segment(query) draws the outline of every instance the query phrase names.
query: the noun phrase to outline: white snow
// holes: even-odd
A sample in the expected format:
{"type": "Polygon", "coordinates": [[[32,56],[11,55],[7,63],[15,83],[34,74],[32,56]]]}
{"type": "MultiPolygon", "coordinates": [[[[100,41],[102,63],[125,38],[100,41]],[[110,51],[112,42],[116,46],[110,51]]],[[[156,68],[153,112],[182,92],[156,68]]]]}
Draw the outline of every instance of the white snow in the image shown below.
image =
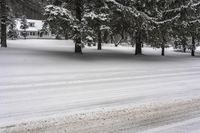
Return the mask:
{"type": "Polygon", "coordinates": [[[155,103],[172,103],[177,100],[182,101],[200,98],[200,89],[199,85],[200,73],[200,59],[198,54],[197,57],[191,57],[189,53],[176,53],[171,49],[167,49],[165,57],[160,56],[160,49],[144,48],[144,55],[140,56],[135,56],[133,47],[108,47],[104,46],[102,51],[97,51],[95,47],[83,49],[83,55],[79,54],[74,54],[74,45],[72,41],[58,40],[16,40],[8,42],[9,49],[0,48],[0,127],[10,126],[10,125],[28,121],[44,119],[51,117],[60,117],[81,112],[100,110],[108,108],[123,108],[129,106],[140,106],[155,103]]]}
{"type": "Polygon", "coordinates": [[[189,133],[187,132],[194,133],[199,133],[200,131],[200,118],[196,118],[188,120],[181,122],[176,123],[174,124],[173,122],[173,124],[161,127],[152,129],[150,130],[145,131],[144,133],[189,133]]]}

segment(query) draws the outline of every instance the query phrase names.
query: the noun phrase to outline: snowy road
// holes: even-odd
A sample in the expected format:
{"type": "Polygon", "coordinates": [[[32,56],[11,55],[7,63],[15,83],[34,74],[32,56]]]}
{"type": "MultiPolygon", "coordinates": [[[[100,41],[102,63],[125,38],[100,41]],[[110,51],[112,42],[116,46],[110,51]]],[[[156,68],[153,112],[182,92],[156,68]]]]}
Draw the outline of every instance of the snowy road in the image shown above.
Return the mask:
{"type": "MultiPolygon", "coordinates": [[[[191,104],[192,109],[187,111],[191,115],[180,113],[182,109],[173,110],[168,112],[179,114],[184,117],[179,117],[176,121],[192,119],[200,117],[199,113],[199,100],[192,102],[190,100],[200,98],[200,89],[199,85],[200,77],[200,57],[190,57],[189,54],[175,53],[168,49],[166,58],[159,56],[161,50],[154,50],[146,47],[144,51],[147,56],[133,56],[133,48],[112,48],[108,47],[101,51],[97,51],[93,48],[84,49],[84,55],[77,55],[73,54],[73,43],[64,41],[44,40],[39,41],[35,40],[29,41],[27,40],[9,41],[10,49],[0,49],[0,127],[12,127],[12,125],[22,122],[35,121],[55,117],[55,118],[78,113],[103,110],[109,108],[122,108],[163,103],[167,105],[176,101],[180,101],[191,102],[187,107],[191,104]]],[[[128,128],[132,132],[137,130],[131,126],[124,130],[119,129],[115,132],[128,132],[128,128]]],[[[163,126],[169,121],[163,121],[163,126]]],[[[128,124],[123,126],[125,127],[130,124],[130,120],[128,124]]],[[[183,104],[177,104],[178,107],[183,104]]],[[[0,128],[0,131],[5,129],[0,128]]],[[[120,128],[122,125],[118,125],[120,128]]],[[[158,123],[159,121],[154,121],[158,123]]]]}
{"type": "Polygon", "coordinates": [[[193,119],[188,120],[181,122],[180,122],[173,124],[157,128],[146,131],[143,133],[171,133],[175,132],[178,133],[189,133],[187,132],[194,133],[199,133],[200,131],[200,118],[195,118],[193,119]]]}

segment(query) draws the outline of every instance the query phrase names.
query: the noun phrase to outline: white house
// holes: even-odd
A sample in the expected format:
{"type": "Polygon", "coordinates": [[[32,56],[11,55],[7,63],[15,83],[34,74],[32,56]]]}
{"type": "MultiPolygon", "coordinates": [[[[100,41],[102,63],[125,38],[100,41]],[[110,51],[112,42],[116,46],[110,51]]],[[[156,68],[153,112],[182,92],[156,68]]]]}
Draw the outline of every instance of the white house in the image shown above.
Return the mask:
{"type": "MultiPolygon", "coordinates": [[[[39,20],[27,19],[28,24],[28,28],[26,30],[27,37],[26,38],[32,39],[36,38],[34,39],[39,38],[54,38],[54,37],[51,32],[50,29],[45,30],[47,31],[42,30],[44,23],[42,20],[39,20]]],[[[23,34],[24,32],[24,30],[20,28],[21,24],[21,23],[20,19],[17,19],[16,22],[16,29],[19,36],[19,38],[24,38],[23,34]]]]}

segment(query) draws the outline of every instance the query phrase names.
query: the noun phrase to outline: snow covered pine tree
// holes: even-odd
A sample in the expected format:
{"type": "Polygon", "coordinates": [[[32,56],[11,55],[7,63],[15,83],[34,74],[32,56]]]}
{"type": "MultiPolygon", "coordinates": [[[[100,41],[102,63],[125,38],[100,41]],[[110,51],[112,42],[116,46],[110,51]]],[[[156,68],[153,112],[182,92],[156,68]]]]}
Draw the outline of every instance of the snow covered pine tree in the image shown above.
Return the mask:
{"type": "Polygon", "coordinates": [[[181,0],[183,1],[175,2],[172,1],[172,8],[174,5],[174,8],[165,12],[165,14],[171,15],[172,14],[180,14],[180,18],[178,22],[176,24],[175,22],[173,28],[173,33],[176,38],[177,38],[177,36],[181,39],[180,41],[182,44],[184,51],[186,50],[187,40],[191,38],[192,39],[192,43],[193,44],[189,45],[189,49],[191,49],[191,55],[194,56],[195,56],[195,48],[198,31],[200,24],[200,19],[199,21],[200,15],[200,4],[199,0],[181,0]]]}
{"type": "Polygon", "coordinates": [[[82,21],[83,13],[82,15],[83,9],[83,2],[82,0],[78,0],[72,1],[73,0],[69,0],[64,3],[65,2],[61,2],[59,5],[55,4],[57,5],[51,4],[53,5],[48,5],[45,7],[45,11],[44,15],[47,17],[46,21],[51,27],[52,28],[58,31],[60,29],[64,30],[63,29],[64,25],[67,25],[66,28],[71,30],[71,39],[73,39],[75,43],[75,53],[82,53],[82,39],[81,35],[82,27],[82,21]]]}
{"type": "MultiPolygon", "coordinates": [[[[182,1],[173,0],[173,1],[151,0],[137,0],[133,1],[123,0],[105,0],[108,4],[112,11],[116,11],[120,12],[121,15],[122,13],[123,18],[129,18],[125,20],[127,24],[131,27],[126,29],[128,30],[132,29],[131,33],[135,35],[136,49],[135,54],[142,54],[142,44],[146,41],[151,41],[152,38],[154,42],[156,41],[160,41],[156,43],[159,44],[162,49],[162,55],[164,55],[164,49],[165,45],[164,44],[168,38],[162,38],[168,36],[169,32],[173,29],[171,27],[182,17],[185,12],[185,10],[189,10],[185,13],[187,13],[192,10],[197,12],[199,8],[199,4],[198,0],[194,0],[192,1],[188,0],[182,1]],[[163,34],[157,34],[155,37],[155,32],[153,31],[155,31],[163,34]],[[151,39],[147,38],[151,36],[151,39]],[[176,5],[179,4],[179,6],[176,5]]],[[[195,21],[194,20],[199,18],[198,16],[194,17],[194,15],[199,15],[199,13],[197,13],[193,12],[192,19],[193,17],[193,22],[195,21]]],[[[185,21],[189,18],[184,18],[185,21]]],[[[186,29],[182,29],[180,30],[184,30],[186,29]]],[[[191,25],[194,26],[194,24],[191,25]]]]}
{"type": "Polygon", "coordinates": [[[109,16],[109,10],[107,6],[107,5],[104,0],[87,0],[87,1],[84,7],[85,7],[85,11],[84,18],[85,18],[87,22],[87,26],[91,27],[95,32],[97,36],[98,40],[98,48],[96,49],[101,50],[102,48],[102,30],[107,29],[109,29],[108,24],[110,19],[109,16]]]}
{"type": "MultiPolygon", "coordinates": [[[[111,32],[116,32],[113,34],[120,34],[124,39],[124,35],[128,35],[131,39],[131,45],[134,46],[134,39],[135,41],[135,55],[142,54],[142,47],[144,44],[153,46],[154,47],[162,48],[161,53],[164,57],[166,44],[174,33],[175,35],[177,31],[186,31],[188,32],[180,35],[194,38],[192,39],[195,40],[196,33],[199,21],[199,4],[198,0],[185,0],[181,1],[175,0],[171,1],[155,0],[137,0],[133,1],[127,0],[83,0],[79,1],[67,0],[56,7],[57,9],[60,8],[60,10],[55,11],[54,8],[46,10],[46,14],[48,14],[48,20],[50,18],[52,22],[57,23],[58,20],[63,20],[67,22],[63,24],[59,24],[59,28],[62,25],[68,24],[71,29],[73,38],[75,42],[75,52],[82,53],[82,44],[86,38],[90,38],[90,40],[95,40],[95,38],[98,38],[98,49],[101,50],[102,34],[102,27],[109,27],[111,32]],[[70,15],[64,14],[63,16],[63,11],[70,13],[72,17],[65,17],[70,15]],[[72,5],[73,8],[69,9],[68,6],[64,6],[65,2],[68,5],[72,5]],[[91,36],[91,33],[95,33],[95,36],[91,36]]],[[[193,41],[192,50],[193,54],[195,49],[195,41],[193,41]]]]}

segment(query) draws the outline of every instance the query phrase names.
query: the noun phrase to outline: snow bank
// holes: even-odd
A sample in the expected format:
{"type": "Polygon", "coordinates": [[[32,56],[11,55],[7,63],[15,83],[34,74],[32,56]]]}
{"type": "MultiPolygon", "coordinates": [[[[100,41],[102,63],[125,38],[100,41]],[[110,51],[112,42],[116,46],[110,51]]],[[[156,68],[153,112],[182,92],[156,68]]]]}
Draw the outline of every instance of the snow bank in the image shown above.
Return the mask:
{"type": "MultiPolygon", "coordinates": [[[[84,133],[92,133],[101,132],[105,133],[118,132],[128,132],[132,133],[135,132],[139,132],[147,130],[147,132],[165,131],[171,127],[177,127],[188,122],[191,124],[191,122],[198,122],[199,118],[192,121],[190,120],[189,121],[180,123],[182,121],[190,119],[194,118],[198,116],[200,117],[200,99],[193,99],[195,100],[183,101],[175,101],[172,103],[153,104],[144,106],[133,107],[113,108],[98,111],[94,112],[85,112],[77,114],[54,118],[37,121],[35,121],[8,126],[0,128],[0,132],[7,132],[11,133],[16,132],[25,133],[29,132],[30,133],[36,133],[34,132],[41,133],[45,132],[52,133],[58,132],[61,133],[75,133],[79,132],[84,133]],[[169,124],[171,123],[179,123],[159,128],[155,128],[157,127],[169,124]]],[[[193,130],[184,130],[184,132],[189,132],[193,130]]],[[[196,123],[196,127],[200,124],[196,123]]],[[[177,130],[170,130],[173,132],[177,130]]],[[[200,129],[199,128],[194,129],[200,129]]]]}

